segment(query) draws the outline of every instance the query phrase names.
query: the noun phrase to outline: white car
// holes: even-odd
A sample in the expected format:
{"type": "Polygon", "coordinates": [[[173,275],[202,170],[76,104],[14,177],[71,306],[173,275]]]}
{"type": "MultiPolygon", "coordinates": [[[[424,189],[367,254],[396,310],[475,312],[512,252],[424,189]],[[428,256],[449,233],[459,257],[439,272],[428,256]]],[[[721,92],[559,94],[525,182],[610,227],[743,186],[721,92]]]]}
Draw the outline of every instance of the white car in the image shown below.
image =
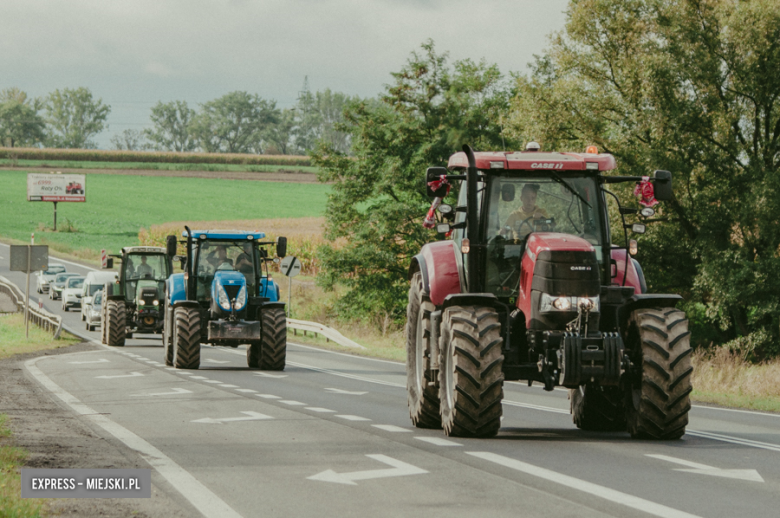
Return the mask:
{"type": "Polygon", "coordinates": [[[93,294],[91,303],[88,307],[85,317],[86,327],[87,331],[94,331],[97,327],[101,325],[101,315],[102,297],[103,291],[99,290],[93,294]]]}
{"type": "Polygon", "coordinates": [[[40,271],[37,274],[37,292],[40,294],[45,293],[49,291],[49,285],[55,278],[58,274],[66,272],[66,268],[62,265],[56,264],[49,264],[46,270],[40,271]]]}
{"type": "Polygon", "coordinates": [[[68,311],[72,307],[81,306],[82,291],[84,280],[84,276],[79,276],[77,277],[72,277],[68,278],[64,286],[61,294],[62,302],[62,311],[68,311]]]}

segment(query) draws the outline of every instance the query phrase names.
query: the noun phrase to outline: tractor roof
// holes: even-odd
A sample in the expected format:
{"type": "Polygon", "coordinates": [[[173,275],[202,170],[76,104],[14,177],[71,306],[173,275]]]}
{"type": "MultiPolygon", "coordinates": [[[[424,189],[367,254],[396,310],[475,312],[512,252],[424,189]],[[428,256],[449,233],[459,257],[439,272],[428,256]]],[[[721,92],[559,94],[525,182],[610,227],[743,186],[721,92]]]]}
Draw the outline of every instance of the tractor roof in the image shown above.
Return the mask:
{"type": "Polygon", "coordinates": [[[136,246],[135,246],[131,247],[126,247],[122,248],[122,253],[125,254],[149,253],[152,254],[166,254],[166,249],[163,247],[136,246]]]}
{"type": "MultiPolygon", "coordinates": [[[[257,240],[265,238],[265,233],[257,231],[252,232],[235,230],[193,230],[192,235],[193,239],[239,240],[257,240]]],[[[183,237],[187,237],[187,233],[185,230],[182,234],[183,237]]]]}
{"type": "MultiPolygon", "coordinates": [[[[611,154],[526,151],[524,152],[475,152],[476,168],[483,170],[499,169],[504,170],[529,170],[536,171],[548,169],[558,171],[580,171],[591,170],[595,172],[616,169],[616,161],[611,154]]],[[[448,169],[456,169],[469,167],[465,152],[458,152],[451,156],[448,163],[448,169]]]]}

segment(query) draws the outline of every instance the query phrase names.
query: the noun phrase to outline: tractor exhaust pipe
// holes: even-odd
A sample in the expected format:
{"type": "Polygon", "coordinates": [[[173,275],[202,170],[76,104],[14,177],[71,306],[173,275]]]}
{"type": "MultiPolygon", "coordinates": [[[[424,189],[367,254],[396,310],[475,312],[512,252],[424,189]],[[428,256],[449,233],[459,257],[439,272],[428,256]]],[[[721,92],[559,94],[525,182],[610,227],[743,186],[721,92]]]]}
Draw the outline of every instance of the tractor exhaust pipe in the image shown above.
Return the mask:
{"type": "Polygon", "coordinates": [[[482,270],[483,266],[482,258],[484,247],[478,219],[477,203],[477,185],[478,175],[474,153],[469,145],[463,145],[463,150],[467,157],[469,165],[467,171],[467,208],[466,213],[467,233],[470,243],[470,250],[467,256],[468,265],[467,292],[472,293],[480,293],[484,291],[482,270]]]}
{"type": "Polygon", "coordinates": [[[186,268],[186,289],[185,300],[194,300],[196,291],[195,284],[195,279],[193,275],[192,246],[192,233],[189,227],[185,225],[185,229],[187,232],[187,248],[186,255],[187,259],[186,268]],[[189,298],[191,294],[193,298],[189,298]]]}

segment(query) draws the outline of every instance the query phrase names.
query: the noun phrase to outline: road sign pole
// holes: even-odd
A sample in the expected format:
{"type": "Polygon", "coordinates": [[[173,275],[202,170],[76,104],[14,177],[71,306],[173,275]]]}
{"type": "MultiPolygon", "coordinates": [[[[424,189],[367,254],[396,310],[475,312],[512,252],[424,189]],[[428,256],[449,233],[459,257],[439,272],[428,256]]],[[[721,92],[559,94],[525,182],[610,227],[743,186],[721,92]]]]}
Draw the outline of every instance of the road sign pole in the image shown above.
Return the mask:
{"type": "Polygon", "coordinates": [[[29,339],[29,303],[30,281],[31,258],[32,252],[32,246],[28,244],[27,267],[26,281],[25,308],[26,337],[26,339],[29,339]]]}
{"type": "Polygon", "coordinates": [[[288,318],[291,318],[291,303],[292,283],[292,277],[288,277],[289,279],[288,301],[287,311],[288,315],[287,314],[288,318]]]}
{"type": "Polygon", "coordinates": [[[56,231],[57,229],[57,201],[53,202],[54,209],[53,216],[53,230],[56,231]]]}

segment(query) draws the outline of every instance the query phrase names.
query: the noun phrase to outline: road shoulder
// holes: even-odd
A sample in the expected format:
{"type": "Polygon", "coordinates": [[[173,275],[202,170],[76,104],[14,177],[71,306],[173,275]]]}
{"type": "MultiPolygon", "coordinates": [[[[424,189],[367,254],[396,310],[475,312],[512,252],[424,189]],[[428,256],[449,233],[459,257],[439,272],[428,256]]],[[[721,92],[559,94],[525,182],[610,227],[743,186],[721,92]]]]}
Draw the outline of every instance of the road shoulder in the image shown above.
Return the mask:
{"type": "MultiPolygon", "coordinates": [[[[91,468],[102,469],[125,468],[149,468],[148,464],[134,451],[84,421],[63,406],[27,374],[23,365],[25,361],[37,357],[96,350],[96,346],[89,344],[79,344],[65,348],[15,356],[0,361],[0,412],[9,415],[8,425],[12,432],[15,445],[29,452],[24,468],[91,468]]],[[[162,481],[157,481],[153,471],[152,499],[53,499],[49,505],[52,515],[90,517],[123,517],[127,516],[150,517],[162,516],[181,517],[192,516],[194,510],[162,481]]]]}

